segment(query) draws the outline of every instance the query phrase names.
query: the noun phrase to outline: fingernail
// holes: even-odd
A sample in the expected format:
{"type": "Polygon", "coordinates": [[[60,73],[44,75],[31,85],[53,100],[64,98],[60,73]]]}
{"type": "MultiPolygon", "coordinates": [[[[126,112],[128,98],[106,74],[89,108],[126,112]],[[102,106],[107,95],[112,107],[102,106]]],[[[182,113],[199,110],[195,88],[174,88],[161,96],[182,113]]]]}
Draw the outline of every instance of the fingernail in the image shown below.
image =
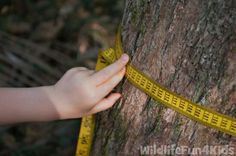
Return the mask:
{"type": "Polygon", "coordinates": [[[121,58],[122,62],[126,63],[127,61],[128,63],[129,58],[130,57],[126,54],[122,54],[121,58]]]}

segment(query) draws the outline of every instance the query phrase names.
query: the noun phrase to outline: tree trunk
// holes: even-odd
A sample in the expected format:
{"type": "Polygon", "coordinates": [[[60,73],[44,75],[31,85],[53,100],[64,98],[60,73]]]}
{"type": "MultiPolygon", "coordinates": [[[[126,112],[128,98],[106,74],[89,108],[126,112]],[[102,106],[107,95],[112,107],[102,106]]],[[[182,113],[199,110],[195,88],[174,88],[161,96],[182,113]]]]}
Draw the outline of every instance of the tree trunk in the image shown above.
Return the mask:
{"type": "MultiPolygon", "coordinates": [[[[215,110],[219,112],[236,118],[236,37],[235,33],[236,29],[236,2],[232,0],[166,0],[127,0],[122,21],[122,25],[123,49],[131,56],[131,63],[162,85],[179,94],[195,102],[215,110]]],[[[132,155],[141,155],[141,148],[148,145],[155,145],[158,147],[165,145],[188,146],[189,148],[198,147],[202,148],[206,145],[228,145],[232,146],[236,145],[236,138],[211,128],[209,128],[187,118],[155,101],[138,89],[133,86],[126,78],[118,88],[122,94],[122,99],[111,109],[97,115],[97,122],[92,151],[92,155],[96,156],[117,155],[121,156],[132,155]]],[[[174,155],[172,152],[168,155],[174,155]]]]}

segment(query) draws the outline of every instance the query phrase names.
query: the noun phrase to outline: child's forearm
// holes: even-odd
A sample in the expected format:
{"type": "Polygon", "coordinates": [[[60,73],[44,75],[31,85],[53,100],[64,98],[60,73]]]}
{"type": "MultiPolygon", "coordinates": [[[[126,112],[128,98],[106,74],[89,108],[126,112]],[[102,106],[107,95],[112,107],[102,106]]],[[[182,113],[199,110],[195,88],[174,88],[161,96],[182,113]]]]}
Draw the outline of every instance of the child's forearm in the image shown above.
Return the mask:
{"type": "Polygon", "coordinates": [[[0,91],[0,124],[11,123],[23,122],[40,121],[46,121],[58,119],[59,117],[58,113],[50,97],[50,94],[52,87],[38,87],[34,88],[1,88],[0,91]]]}

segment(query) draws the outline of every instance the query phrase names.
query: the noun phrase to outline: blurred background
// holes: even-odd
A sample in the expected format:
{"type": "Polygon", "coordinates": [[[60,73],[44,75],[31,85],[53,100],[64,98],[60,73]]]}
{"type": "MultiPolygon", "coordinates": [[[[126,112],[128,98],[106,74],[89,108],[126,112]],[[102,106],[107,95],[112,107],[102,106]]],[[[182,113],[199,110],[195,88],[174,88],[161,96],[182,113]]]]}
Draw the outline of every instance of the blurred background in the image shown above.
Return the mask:
{"type": "MultiPolygon", "coordinates": [[[[0,87],[28,87],[54,84],[63,74],[67,70],[75,66],[85,66],[94,70],[97,55],[99,50],[104,49],[113,45],[115,32],[121,20],[124,7],[124,0],[26,0],[0,0],[0,87]]],[[[78,133],[80,124],[80,120],[69,120],[65,121],[59,121],[43,123],[29,123],[0,126],[0,156],[65,156],[74,155],[76,146],[78,133]]]]}

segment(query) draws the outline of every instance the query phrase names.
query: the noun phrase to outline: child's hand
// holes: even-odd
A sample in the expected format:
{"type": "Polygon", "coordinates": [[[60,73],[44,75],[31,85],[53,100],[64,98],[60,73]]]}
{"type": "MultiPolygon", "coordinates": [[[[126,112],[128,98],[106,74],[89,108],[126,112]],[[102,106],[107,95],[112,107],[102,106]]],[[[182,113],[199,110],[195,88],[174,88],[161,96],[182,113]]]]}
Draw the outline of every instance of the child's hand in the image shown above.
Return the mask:
{"type": "Polygon", "coordinates": [[[121,94],[119,93],[112,93],[107,97],[106,97],[112,90],[122,79],[125,73],[125,66],[128,62],[129,58],[127,54],[123,54],[121,58],[114,63],[103,69],[97,72],[88,69],[83,67],[74,68],[70,70],[53,86],[52,93],[52,98],[56,108],[59,114],[61,119],[76,118],[95,113],[105,110],[109,108],[120,98],[121,94]]]}

